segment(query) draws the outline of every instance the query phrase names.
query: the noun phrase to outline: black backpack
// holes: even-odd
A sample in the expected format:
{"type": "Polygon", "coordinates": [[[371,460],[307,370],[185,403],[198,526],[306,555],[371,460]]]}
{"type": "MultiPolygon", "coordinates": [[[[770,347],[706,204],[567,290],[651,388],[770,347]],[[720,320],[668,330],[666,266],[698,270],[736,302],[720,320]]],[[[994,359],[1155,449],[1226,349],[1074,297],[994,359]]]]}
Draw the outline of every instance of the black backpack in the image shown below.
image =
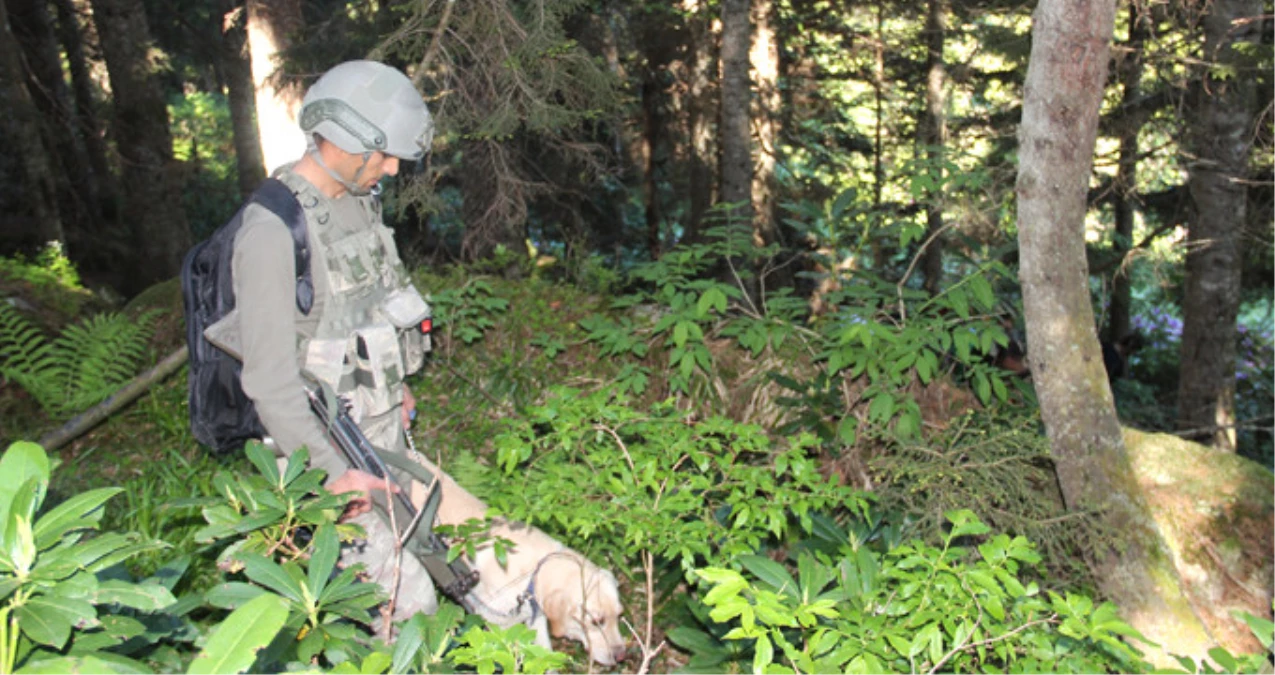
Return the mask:
{"type": "Polygon", "coordinates": [[[302,314],[308,314],[313,304],[314,294],[304,213],[292,190],[277,179],[268,178],[252,195],[236,215],[206,240],[194,246],[184,258],[181,276],[189,355],[188,401],[191,429],[196,440],[220,454],[239,450],[248,439],[265,437],[265,431],[252,402],[243,391],[240,380],[242,363],[207,340],[203,332],[235,308],[232,275],[233,244],[248,204],[261,204],[287,224],[294,243],[294,257],[297,273],[296,303],[302,314]]]}

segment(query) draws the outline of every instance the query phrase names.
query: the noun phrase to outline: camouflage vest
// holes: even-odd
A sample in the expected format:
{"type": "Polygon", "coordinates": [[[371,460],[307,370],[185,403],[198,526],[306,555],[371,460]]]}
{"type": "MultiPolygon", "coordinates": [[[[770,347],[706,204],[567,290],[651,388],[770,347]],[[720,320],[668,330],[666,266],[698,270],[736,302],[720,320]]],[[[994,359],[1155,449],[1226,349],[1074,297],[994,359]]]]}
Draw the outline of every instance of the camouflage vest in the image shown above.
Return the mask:
{"type": "Polygon", "coordinates": [[[378,198],[347,196],[334,203],[307,181],[286,168],[275,175],[295,192],[307,222],[315,296],[314,310],[298,322],[299,365],[303,375],[347,398],[353,403],[352,418],[357,421],[380,416],[402,404],[402,378],[420,369],[430,345],[428,333],[422,331],[422,323],[431,319],[431,309],[413,285],[397,253],[391,230],[383,224],[378,198]]]}

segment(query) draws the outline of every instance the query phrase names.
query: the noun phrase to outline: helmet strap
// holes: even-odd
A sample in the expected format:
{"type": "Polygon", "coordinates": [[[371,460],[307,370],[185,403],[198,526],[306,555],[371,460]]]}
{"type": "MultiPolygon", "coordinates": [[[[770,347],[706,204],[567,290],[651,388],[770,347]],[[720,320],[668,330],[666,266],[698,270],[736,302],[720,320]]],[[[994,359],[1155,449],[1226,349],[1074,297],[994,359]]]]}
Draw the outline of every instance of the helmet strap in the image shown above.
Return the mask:
{"type": "Polygon", "coordinates": [[[367,165],[372,153],[368,152],[363,153],[363,163],[354,174],[353,181],[347,180],[327,165],[318,149],[317,144],[311,144],[309,150],[310,155],[328,175],[345,188],[347,192],[355,196],[365,196],[379,192],[379,184],[371,189],[362,188],[358,183],[358,179],[367,165]]]}

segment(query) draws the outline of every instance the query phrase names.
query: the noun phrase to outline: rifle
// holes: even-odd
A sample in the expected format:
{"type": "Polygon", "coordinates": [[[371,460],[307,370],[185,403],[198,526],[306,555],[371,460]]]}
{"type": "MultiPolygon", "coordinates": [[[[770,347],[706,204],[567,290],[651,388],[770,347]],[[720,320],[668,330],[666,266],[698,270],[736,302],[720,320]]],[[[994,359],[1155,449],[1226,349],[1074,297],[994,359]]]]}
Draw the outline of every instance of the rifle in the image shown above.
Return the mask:
{"type": "Polygon", "coordinates": [[[422,465],[389,452],[384,459],[350,417],[347,404],[338,397],[334,415],[322,394],[307,387],[306,392],[312,409],[352,467],[388,482],[398,490],[386,497],[389,503],[383,503],[369,495],[375,505],[387,513],[392,506],[396,523],[407,523],[406,529],[397,535],[401,544],[420,560],[439,590],[466,609],[471,609],[466,596],[478,581],[478,572],[470,570],[460,558],[447,562],[447,545],[431,529],[441,496],[441,482],[422,465]],[[412,502],[408,491],[400,485],[390,470],[391,466],[406,473],[427,487],[428,494],[419,512],[412,502]],[[419,527],[422,522],[426,523],[424,528],[419,527]]]}

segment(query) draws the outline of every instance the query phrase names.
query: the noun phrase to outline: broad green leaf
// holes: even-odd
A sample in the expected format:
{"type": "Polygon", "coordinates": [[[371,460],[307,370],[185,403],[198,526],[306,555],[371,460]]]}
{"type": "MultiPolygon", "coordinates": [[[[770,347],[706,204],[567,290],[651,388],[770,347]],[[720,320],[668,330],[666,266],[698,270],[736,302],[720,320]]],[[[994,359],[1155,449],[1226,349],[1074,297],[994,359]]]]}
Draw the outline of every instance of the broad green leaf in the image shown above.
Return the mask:
{"type": "Polygon", "coordinates": [[[274,524],[282,520],[287,514],[285,509],[277,508],[264,508],[248,515],[233,526],[233,531],[242,534],[274,524]]]}
{"type": "Polygon", "coordinates": [[[721,289],[714,287],[708,289],[701,295],[697,304],[697,314],[699,318],[705,317],[711,309],[715,309],[720,312],[724,312],[727,306],[727,298],[721,289]]]}
{"type": "Polygon", "coordinates": [[[39,518],[34,529],[36,544],[41,551],[57,543],[65,533],[75,529],[95,528],[101,517],[100,507],[113,496],[121,492],[123,488],[101,488],[75,495],[55,507],[39,518]]]}
{"type": "MultiPolygon", "coordinates": [[[[103,632],[115,638],[125,640],[145,633],[147,629],[146,625],[134,618],[128,616],[107,614],[100,617],[103,632]]],[[[77,644],[80,638],[77,634],[76,640],[77,644]]]]}
{"type": "Polygon", "coordinates": [[[797,597],[797,584],[788,571],[784,566],[764,556],[749,555],[739,557],[740,563],[757,578],[777,591],[782,591],[793,597],[797,597]]]}
{"type": "Polygon", "coordinates": [[[98,655],[84,655],[82,656],[58,656],[26,664],[15,672],[20,674],[43,675],[56,675],[114,673],[130,673],[147,672],[143,670],[137,670],[135,666],[129,667],[122,664],[114,664],[98,655]]]}
{"type": "Polygon", "coordinates": [[[114,579],[101,582],[94,600],[96,604],[112,603],[146,612],[158,611],[175,603],[176,599],[168,588],[155,584],[144,583],[139,584],[114,579]]]}
{"type": "Polygon", "coordinates": [[[395,641],[393,655],[389,667],[391,673],[405,673],[414,665],[416,656],[425,640],[425,626],[426,616],[418,613],[406,622],[400,630],[395,641]]]}
{"type": "Polygon", "coordinates": [[[1275,623],[1269,620],[1259,617],[1247,612],[1233,612],[1248,625],[1252,633],[1263,645],[1269,652],[1272,648],[1272,643],[1275,638],[1275,623]]]}
{"type": "Polygon", "coordinates": [[[239,673],[249,669],[256,660],[258,651],[270,643],[283,626],[288,616],[288,608],[285,599],[272,594],[264,594],[235,610],[225,619],[211,636],[187,671],[188,675],[209,675],[229,673],[239,673]]]}
{"type": "Polygon", "coordinates": [[[854,447],[856,440],[856,431],[858,424],[858,419],[850,415],[846,415],[839,423],[837,433],[838,439],[844,445],[848,447],[854,447]]]}
{"type": "Polygon", "coordinates": [[[685,321],[679,321],[674,325],[672,338],[674,346],[683,347],[689,336],[689,323],[685,321]]]}
{"type": "Polygon", "coordinates": [[[754,649],[753,672],[758,675],[761,675],[766,672],[766,667],[773,662],[774,654],[774,650],[772,642],[768,636],[762,635],[755,643],[754,649]]]}
{"type": "Polygon", "coordinates": [[[284,473],[282,477],[282,484],[290,486],[306,469],[309,459],[309,454],[307,448],[301,446],[289,456],[284,473]]]}
{"type": "Polygon", "coordinates": [[[966,535],[977,535],[989,532],[990,528],[980,521],[974,513],[967,509],[946,512],[945,516],[954,526],[949,535],[949,540],[966,535]]]}
{"type": "Polygon", "coordinates": [[[975,391],[980,401],[985,404],[991,403],[991,386],[988,377],[982,372],[975,372],[974,379],[975,391]]]}
{"type": "Polygon", "coordinates": [[[678,626],[668,633],[667,637],[675,644],[699,658],[704,665],[712,665],[723,662],[731,653],[717,639],[702,631],[686,626],[678,626]]]}
{"type": "Polygon", "coordinates": [[[0,523],[9,509],[9,505],[15,492],[27,481],[33,478],[40,482],[47,482],[50,475],[50,466],[47,454],[39,444],[26,441],[19,441],[10,445],[0,459],[0,523]]]}
{"type": "Polygon", "coordinates": [[[283,596],[296,602],[303,602],[303,592],[300,586],[281,566],[259,554],[247,552],[241,552],[236,556],[244,565],[245,572],[250,579],[267,587],[283,596]]]}
{"type": "Polygon", "coordinates": [[[340,543],[334,526],[330,523],[325,523],[316,530],[313,539],[313,551],[309,562],[308,577],[310,589],[315,597],[320,596],[338,560],[340,551],[340,543]]]}
{"type": "MultiPolygon", "coordinates": [[[[384,652],[377,651],[370,654],[365,658],[361,666],[360,671],[360,675],[378,675],[387,671],[392,665],[392,656],[384,652]]],[[[389,672],[396,673],[406,672],[406,670],[389,670],[389,672]]]]}
{"type": "Polygon", "coordinates": [[[73,560],[81,567],[86,567],[103,558],[126,548],[135,543],[135,537],[131,537],[115,532],[105,532],[75,546],[71,549],[73,560]]]}
{"type": "Polygon", "coordinates": [[[968,277],[968,282],[971,292],[984,311],[990,310],[995,304],[995,295],[991,285],[981,273],[977,273],[968,277]]]}
{"type": "Polygon", "coordinates": [[[93,606],[85,601],[66,598],[52,598],[45,596],[37,596],[18,607],[15,613],[22,633],[35,642],[59,649],[65,646],[73,626],[87,627],[97,624],[96,612],[93,606]]]}
{"type": "Polygon", "coordinates": [[[1209,657],[1216,663],[1223,668],[1223,672],[1240,672],[1239,665],[1233,655],[1225,649],[1220,647],[1214,647],[1208,650],[1209,657]]]}
{"type": "MultiPolygon", "coordinates": [[[[2,553],[17,571],[19,576],[25,576],[31,569],[36,559],[36,549],[30,521],[28,517],[18,512],[24,489],[20,488],[18,495],[13,504],[14,509],[9,515],[9,521],[5,530],[2,553]]],[[[30,486],[34,485],[34,481],[28,481],[26,485],[30,486]]]]}
{"type": "Polygon", "coordinates": [[[268,591],[257,585],[240,582],[229,582],[219,584],[206,592],[205,597],[207,602],[213,606],[225,609],[236,609],[268,591]]]}
{"type": "Polygon", "coordinates": [[[20,581],[15,577],[9,576],[8,577],[0,578],[0,601],[2,601],[8,597],[13,591],[24,583],[20,581]]]}
{"type": "Polygon", "coordinates": [[[280,484],[280,476],[274,453],[266,448],[260,441],[251,440],[246,443],[244,450],[249,460],[258,470],[271,486],[276,486],[280,484]]]}

